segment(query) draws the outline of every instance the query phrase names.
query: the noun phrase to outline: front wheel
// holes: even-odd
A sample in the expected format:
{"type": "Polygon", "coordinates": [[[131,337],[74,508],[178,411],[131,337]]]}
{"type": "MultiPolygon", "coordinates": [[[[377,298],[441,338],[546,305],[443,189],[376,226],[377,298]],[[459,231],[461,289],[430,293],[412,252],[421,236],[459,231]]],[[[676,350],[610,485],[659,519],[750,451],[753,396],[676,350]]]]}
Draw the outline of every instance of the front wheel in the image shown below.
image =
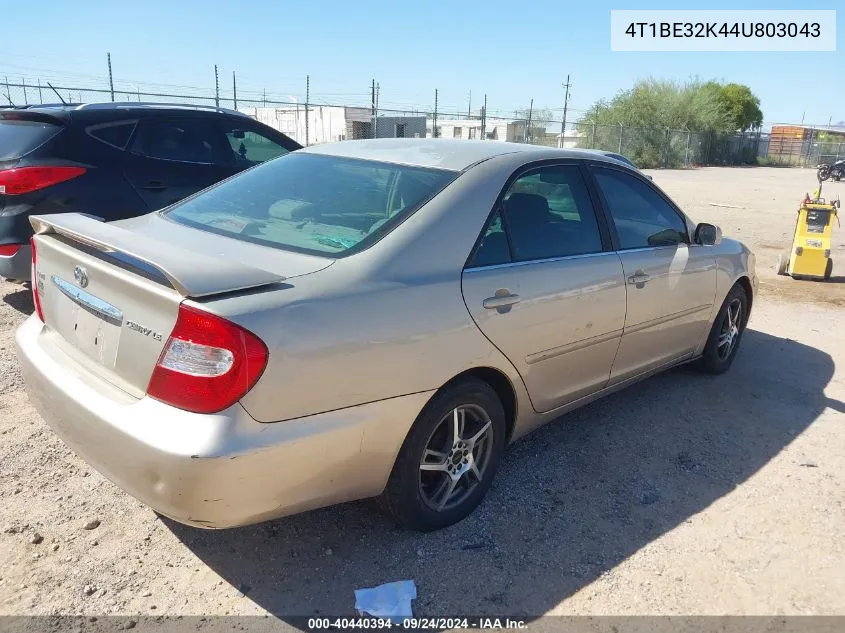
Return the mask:
{"type": "Polygon", "coordinates": [[[748,298],[744,289],[741,285],[737,284],[729,292],[714,322],[707,340],[702,357],[697,364],[700,370],[712,374],[720,374],[725,372],[731,365],[738,350],[747,319],[748,298]]]}
{"type": "Polygon", "coordinates": [[[817,176],[819,181],[823,181],[827,180],[830,176],[831,172],[831,168],[827,165],[824,165],[818,168],[817,176]]]}
{"type": "Polygon", "coordinates": [[[451,525],[467,517],[479,504],[487,492],[497,471],[506,440],[505,414],[501,402],[492,388],[482,381],[470,379],[445,388],[430,401],[415,422],[400,451],[382,498],[383,505],[396,521],[406,527],[421,531],[432,531],[451,525]]]}
{"type": "Polygon", "coordinates": [[[824,280],[829,280],[831,278],[832,274],[833,267],[833,263],[832,259],[828,258],[826,265],[824,276],[824,280]]]}

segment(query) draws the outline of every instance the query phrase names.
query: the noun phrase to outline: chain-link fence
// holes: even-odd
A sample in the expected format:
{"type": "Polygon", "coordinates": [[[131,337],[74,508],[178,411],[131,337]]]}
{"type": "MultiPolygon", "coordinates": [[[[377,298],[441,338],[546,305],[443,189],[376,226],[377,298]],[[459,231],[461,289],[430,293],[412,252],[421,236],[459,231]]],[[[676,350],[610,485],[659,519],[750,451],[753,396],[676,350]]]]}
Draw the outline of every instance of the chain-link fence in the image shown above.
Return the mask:
{"type": "Polygon", "coordinates": [[[82,87],[23,81],[0,83],[0,104],[19,106],[66,102],[78,104],[111,101],[172,103],[229,108],[244,112],[294,138],[304,145],[361,138],[388,137],[432,137],[509,141],[555,147],[594,149],[621,154],[642,168],[683,168],[708,165],[755,165],[814,166],[845,158],[845,131],[800,126],[774,125],[771,132],[717,133],[684,129],[648,128],[623,125],[602,125],[587,120],[562,122],[488,115],[485,108],[471,112],[458,113],[438,111],[436,107],[417,109],[383,108],[375,104],[335,105],[274,99],[254,92],[238,95],[236,86],[230,91],[218,89],[182,89],[178,92],[82,87]]]}

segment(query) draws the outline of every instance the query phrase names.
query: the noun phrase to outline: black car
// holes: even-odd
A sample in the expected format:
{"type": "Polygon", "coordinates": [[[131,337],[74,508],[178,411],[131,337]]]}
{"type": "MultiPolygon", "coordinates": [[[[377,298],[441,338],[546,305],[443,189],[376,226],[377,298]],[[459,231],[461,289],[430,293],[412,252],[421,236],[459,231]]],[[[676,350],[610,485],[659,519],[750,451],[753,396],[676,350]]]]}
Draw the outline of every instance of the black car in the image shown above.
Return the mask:
{"type": "Polygon", "coordinates": [[[141,215],[164,207],[247,168],[302,147],[291,138],[236,111],[213,107],[134,103],[43,106],[0,109],[0,276],[10,279],[30,280],[30,215],[69,212],[85,213],[110,221],[141,215]]]}

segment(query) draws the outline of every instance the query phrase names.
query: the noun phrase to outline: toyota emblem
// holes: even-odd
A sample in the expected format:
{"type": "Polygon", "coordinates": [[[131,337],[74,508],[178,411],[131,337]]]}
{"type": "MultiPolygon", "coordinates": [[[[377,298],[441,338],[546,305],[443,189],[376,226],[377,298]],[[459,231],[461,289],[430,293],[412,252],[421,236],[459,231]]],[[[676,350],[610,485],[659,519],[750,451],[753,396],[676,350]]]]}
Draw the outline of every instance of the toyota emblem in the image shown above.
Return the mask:
{"type": "Polygon", "coordinates": [[[81,266],[75,266],[73,270],[73,275],[75,280],[79,286],[83,288],[87,287],[89,281],[86,269],[81,266]]]}

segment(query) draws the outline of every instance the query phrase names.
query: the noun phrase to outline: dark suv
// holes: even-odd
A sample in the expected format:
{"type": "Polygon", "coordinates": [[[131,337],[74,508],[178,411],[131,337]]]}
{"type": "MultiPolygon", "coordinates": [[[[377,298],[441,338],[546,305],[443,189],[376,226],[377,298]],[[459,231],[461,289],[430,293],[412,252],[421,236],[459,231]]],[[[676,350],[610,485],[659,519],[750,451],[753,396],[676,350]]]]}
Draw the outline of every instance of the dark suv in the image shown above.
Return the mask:
{"type": "Polygon", "coordinates": [[[30,215],[69,212],[86,213],[109,221],[140,215],[162,208],[249,167],[302,147],[293,139],[236,111],[212,107],[133,103],[43,106],[0,109],[0,276],[16,280],[30,280],[30,215]]]}

